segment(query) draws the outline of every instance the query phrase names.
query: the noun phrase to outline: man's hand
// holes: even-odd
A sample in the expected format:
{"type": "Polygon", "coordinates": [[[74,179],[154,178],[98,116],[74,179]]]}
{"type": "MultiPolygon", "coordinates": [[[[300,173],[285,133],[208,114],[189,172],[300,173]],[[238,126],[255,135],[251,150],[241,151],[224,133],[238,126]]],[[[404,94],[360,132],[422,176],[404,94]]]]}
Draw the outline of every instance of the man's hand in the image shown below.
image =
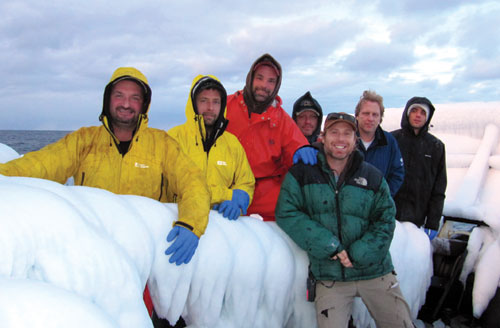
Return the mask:
{"type": "Polygon", "coordinates": [[[240,214],[240,210],[243,215],[246,215],[249,202],[249,195],[245,191],[237,189],[233,189],[232,201],[225,201],[220,204],[216,204],[213,208],[215,210],[219,210],[217,211],[230,220],[236,220],[240,214]]]}
{"type": "Polygon", "coordinates": [[[194,233],[187,229],[179,226],[174,226],[170,232],[167,237],[167,242],[170,242],[175,239],[175,240],[165,252],[166,255],[172,254],[169,260],[170,263],[176,263],[176,265],[180,265],[183,263],[188,264],[194,254],[196,249],[198,245],[199,239],[194,233]]]}
{"type": "Polygon", "coordinates": [[[350,260],[346,251],[344,250],[332,257],[332,260],[337,260],[338,258],[343,266],[348,268],[353,267],[353,266],[350,260]]]}
{"type": "Polygon", "coordinates": [[[312,147],[308,146],[300,148],[295,152],[295,153],[293,157],[293,164],[295,164],[301,161],[305,164],[308,165],[315,165],[317,162],[317,158],[316,156],[318,152],[318,150],[312,147]]]}

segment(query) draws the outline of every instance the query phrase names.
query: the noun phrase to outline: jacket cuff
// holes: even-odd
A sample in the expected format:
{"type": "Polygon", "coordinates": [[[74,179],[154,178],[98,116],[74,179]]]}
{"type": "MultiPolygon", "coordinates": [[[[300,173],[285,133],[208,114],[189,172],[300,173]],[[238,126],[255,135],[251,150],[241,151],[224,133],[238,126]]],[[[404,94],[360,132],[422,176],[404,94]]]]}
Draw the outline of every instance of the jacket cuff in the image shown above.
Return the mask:
{"type": "Polygon", "coordinates": [[[184,222],[180,221],[175,221],[173,225],[175,226],[175,225],[183,227],[191,231],[192,233],[194,229],[191,225],[190,225],[184,222]]]}

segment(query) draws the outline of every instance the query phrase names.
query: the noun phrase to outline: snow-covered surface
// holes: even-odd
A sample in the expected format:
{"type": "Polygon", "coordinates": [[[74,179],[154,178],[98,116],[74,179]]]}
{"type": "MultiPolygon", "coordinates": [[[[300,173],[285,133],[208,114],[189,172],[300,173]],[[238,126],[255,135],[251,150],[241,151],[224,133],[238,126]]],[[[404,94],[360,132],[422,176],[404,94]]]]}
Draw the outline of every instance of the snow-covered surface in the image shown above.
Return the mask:
{"type": "MultiPolygon", "coordinates": [[[[159,314],[174,322],[181,314],[191,327],[315,327],[314,303],[305,302],[305,280],[307,272],[307,256],[273,223],[266,223],[251,217],[243,217],[236,221],[228,221],[215,212],[211,212],[209,225],[191,262],[181,266],[170,264],[163,251],[169,246],[165,239],[177,214],[176,204],[163,204],[143,197],[118,195],[99,189],[75,186],[65,186],[39,179],[0,176],[0,322],[7,327],[152,327],[142,300],[142,293],[147,281],[159,314]]],[[[469,252],[462,277],[475,269],[476,275],[473,295],[474,313],[478,316],[484,311],[500,280],[499,206],[497,198],[500,181],[500,155],[498,143],[498,129],[500,125],[500,104],[456,104],[452,106],[438,104],[431,131],[445,142],[448,162],[448,188],[444,214],[454,216],[467,214],[469,218],[486,221],[491,226],[478,228],[472,232],[468,246],[469,252]]],[[[432,274],[431,245],[423,232],[409,223],[397,224],[391,252],[402,290],[411,308],[414,319],[423,302],[432,274]]],[[[375,327],[362,302],[355,301],[353,316],[357,327],[375,327]]],[[[386,109],[383,127],[390,131],[398,128],[402,109],[386,109]]],[[[12,159],[12,150],[0,144],[0,159],[12,159]]]]}
{"type": "MultiPolygon", "coordinates": [[[[100,326],[151,327],[142,298],[142,292],[148,278],[151,293],[159,313],[174,323],[181,314],[192,327],[314,327],[315,318],[313,304],[305,301],[305,283],[308,263],[307,256],[273,223],[267,223],[251,217],[243,217],[236,221],[228,221],[215,212],[211,212],[210,222],[193,259],[188,265],[177,266],[169,263],[163,252],[168,247],[165,237],[177,215],[176,204],[164,204],[138,196],[116,195],[103,190],[78,186],[65,186],[49,181],[29,178],[0,176],[0,250],[0,285],[4,286],[0,300],[0,322],[9,324],[2,327],[44,326],[44,317],[53,315],[58,327],[80,324],[67,313],[79,307],[78,317],[97,309],[81,326],[92,326],[89,320],[102,320],[100,326]],[[65,316],[57,316],[58,311],[65,311],[65,316]],[[42,300],[48,295],[54,295],[46,302],[42,300]],[[37,317],[38,311],[47,315],[37,317]],[[28,308],[24,299],[30,300],[28,308]],[[15,315],[24,311],[24,316],[15,315]]],[[[403,291],[411,304],[415,315],[422,304],[431,274],[430,265],[430,244],[426,236],[412,224],[398,224],[392,250],[403,291]],[[414,260],[407,264],[407,258],[414,260]]],[[[358,327],[368,326],[370,319],[360,302],[353,311],[358,327]]]]}
{"type": "Polygon", "coordinates": [[[0,163],[4,163],[16,158],[17,158],[20,156],[15,150],[8,146],[4,144],[0,143],[0,163]]]}

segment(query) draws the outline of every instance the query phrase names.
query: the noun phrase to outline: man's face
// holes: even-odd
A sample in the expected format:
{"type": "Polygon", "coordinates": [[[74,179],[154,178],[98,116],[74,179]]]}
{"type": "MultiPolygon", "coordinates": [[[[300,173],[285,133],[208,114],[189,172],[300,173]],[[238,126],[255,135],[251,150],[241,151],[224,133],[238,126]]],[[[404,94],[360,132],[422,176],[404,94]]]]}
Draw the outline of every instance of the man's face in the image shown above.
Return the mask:
{"type": "Polygon", "coordinates": [[[136,82],[128,80],[124,80],[119,82],[114,86],[110,96],[110,115],[112,124],[117,126],[135,128],[137,124],[138,118],[142,111],[144,99],[142,89],[136,82]]]}
{"type": "Polygon", "coordinates": [[[356,118],[358,123],[358,128],[362,134],[366,134],[370,135],[374,134],[381,121],[380,108],[377,102],[369,101],[364,101],[361,106],[359,114],[356,118]]]}
{"type": "Polygon", "coordinates": [[[255,101],[259,102],[263,102],[267,101],[275,89],[277,82],[277,75],[275,71],[270,67],[266,65],[262,65],[254,73],[252,84],[252,91],[255,101]]]}
{"type": "Polygon", "coordinates": [[[326,130],[321,141],[324,145],[324,150],[327,157],[338,160],[342,160],[347,159],[349,155],[353,152],[356,146],[356,135],[354,130],[352,126],[347,123],[343,122],[338,122],[333,125],[326,130]]]}
{"type": "Polygon", "coordinates": [[[297,114],[296,121],[297,125],[302,132],[306,137],[311,136],[317,127],[318,123],[318,117],[315,112],[314,112],[310,110],[303,110],[298,116],[297,114]]]}
{"type": "Polygon", "coordinates": [[[219,91],[215,89],[205,89],[198,93],[196,97],[196,105],[198,114],[203,116],[205,126],[213,126],[218,117],[221,110],[221,97],[219,91]]]}
{"type": "Polygon", "coordinates": [[[415,107],[410,110],[409,117],[409,122],[413,129],[421,129],[425,124],[427,119],[425,110],[419,107],[415,107]]]}

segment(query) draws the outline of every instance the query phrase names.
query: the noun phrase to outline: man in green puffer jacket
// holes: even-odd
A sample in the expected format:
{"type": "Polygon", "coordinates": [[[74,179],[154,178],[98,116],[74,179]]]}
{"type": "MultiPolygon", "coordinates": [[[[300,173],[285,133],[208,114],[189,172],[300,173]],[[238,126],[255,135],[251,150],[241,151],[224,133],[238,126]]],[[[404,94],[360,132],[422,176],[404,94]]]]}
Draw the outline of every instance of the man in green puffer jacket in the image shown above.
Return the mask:
{"type": "Polygon", "coordinates": [[[395,207],[387,184],[379,170],[364,161],[362,156],[356,149],[356,122],[354,117],[345,113],[330,113],[325,121],[321,144],[316,144],[320,150],[317,165],[309,166],[299,163],[293,166],[286,176],[281,188],[276,210],[276,222],[298,245],[308,253],[311,272],[317,280],[315,289],[316,297],[315,302],[317,319],[319,327],[347,327],[352,308],[354,297],[360,296],[369,310],[378,327],[413,327],[409,308],[401,292],[395,275],[389,250],[395,227],[395,207]]]}

